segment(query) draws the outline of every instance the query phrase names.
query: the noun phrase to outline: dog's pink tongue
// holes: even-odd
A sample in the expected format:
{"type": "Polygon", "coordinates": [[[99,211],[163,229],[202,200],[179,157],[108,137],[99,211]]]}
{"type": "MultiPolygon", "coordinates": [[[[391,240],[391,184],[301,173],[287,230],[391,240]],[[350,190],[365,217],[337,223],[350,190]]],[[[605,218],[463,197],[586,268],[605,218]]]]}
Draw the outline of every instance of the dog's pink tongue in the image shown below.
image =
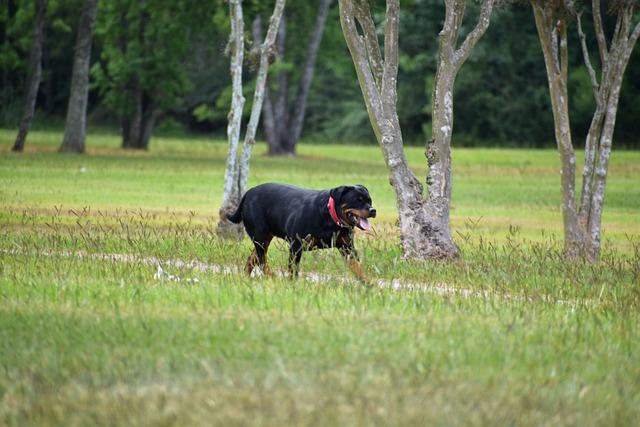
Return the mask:
{"type": "Polygon", "coordinates": [[[366,231],[371,229],[371,227],[367,219],[365,218],[359,218],[358,223],[359,227],[366,231]]]}

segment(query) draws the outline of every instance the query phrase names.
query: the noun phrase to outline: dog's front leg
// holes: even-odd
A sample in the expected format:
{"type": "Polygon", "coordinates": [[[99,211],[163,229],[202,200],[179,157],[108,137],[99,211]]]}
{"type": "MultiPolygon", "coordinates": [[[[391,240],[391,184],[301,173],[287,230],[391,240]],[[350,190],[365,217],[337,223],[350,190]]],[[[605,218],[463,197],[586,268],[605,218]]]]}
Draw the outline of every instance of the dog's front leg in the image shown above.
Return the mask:
{"type": "Polygon", "coordinates": [[[359,261],[358,255],[353,245],[353,241],[349,239],[348,241],[338,242],[337,246],[341,254],[345,260],[349,268],[356,276],[362,283],[369,285],[370,283],[359,261]]]}

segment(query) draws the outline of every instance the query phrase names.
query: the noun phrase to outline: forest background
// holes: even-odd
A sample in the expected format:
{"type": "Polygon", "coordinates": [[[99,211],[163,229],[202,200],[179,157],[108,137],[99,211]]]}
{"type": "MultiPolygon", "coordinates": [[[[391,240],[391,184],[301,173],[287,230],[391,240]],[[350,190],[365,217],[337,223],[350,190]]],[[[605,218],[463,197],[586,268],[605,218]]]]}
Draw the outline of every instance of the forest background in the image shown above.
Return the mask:
{"type": "MultiPolygon", "coordinates": [[[[153,133],[198,133],[224,137],[231,94],[229,59],[225,52],[229,35],[228,10],[224,1],[197,2],[185,0],[113,0],[99,3],[93,44],[88,119],[89,128],[119,129],[132,112],[135,97],[131,89],[132,76],[138,76],[144,107],[155,120],[153,133]]],[[[529,4],[497,8],[490,27],[457,78],[453,146],[554,147],[554,130],[543,57],[529,4]]],[[[351,59],[340,28],[337,6],[333,1],[324,29],[307,104],[301,140],[336,143],[375,143],[351,59]]],[[[421,145],[429,139],[432,80],[435,74],[438,33],[445,13],[441,0],[406,0],[401,2],[398,110],[406,144],[421,145]]],[[[49,0],[43,52],[43,74],[37,100],[34,128],[62,129],[67,106],[76,32],[81,0],[49,0]]],[[[0,10],[0,127],[16,129],[22,112],[35,8],[31,0],[3,0],[0,10]]],[[[314,28],[319,1],[291,0],[286,4],[284,28],[284,48],[270,70],[270,89],[274,98],[285,98],[291,104],[302,76],[308,44],[314,28]]],[[[633,52],[623,85],[615,134],[615,148],[640,148],[634,121],[640,116],[640,50],[633,52]]],[[[573,132],[585,135],[595,106],[576,33],[571,31],[569,92],[573,132]]],[[[246,20],[255,24],[259,15],[266,22],[272,2],[245,1],[246,20]]],[[[251,98],[255,67],[246,67],[245,97],[251,98]]],[[[251,40],[251,26],[247,26],[247,38],[251,40]]],[[[244,105],[247,119],[251,105],[244,105]]],[[[385,10],[377,9],[380,21],[385,10]]]]}

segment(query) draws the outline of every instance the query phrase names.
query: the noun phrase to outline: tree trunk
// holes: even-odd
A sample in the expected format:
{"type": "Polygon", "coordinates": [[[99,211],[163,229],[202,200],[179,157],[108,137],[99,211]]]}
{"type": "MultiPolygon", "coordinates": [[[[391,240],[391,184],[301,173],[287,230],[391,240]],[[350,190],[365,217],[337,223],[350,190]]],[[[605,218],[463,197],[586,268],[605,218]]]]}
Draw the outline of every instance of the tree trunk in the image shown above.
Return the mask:
{"type": "Polygon", "coordinates": [[[238,170],[238,177],[237,196],[239,200],[247,188],[246,187],[249,172],[251,152],[255,143],[255,137],[263,106],[264,97],[266,86],[267,75],[270,59],[274,54],[276,37],[283,14],[285,4],[285,0],[277,0],[270,21],[267,34],[264,42],[260,47],[260,59],[250,117],[246,130],[242,153],[238,170]]]}
{"type": "MultiPolygon", "coordinates": [[[[279,129],[276,128],[276,124],[274,108],[271,93],[268,84],[265,85],[263,105],[262,116],[262,121],[268,148],[268,155],[273,156],[282,155],[278,133],[279,129]]],[[[263,31],[261,17],[258,15],[254,20],[252,28],[254,43],[258,44],[262,44],[262,35],[263,31]]],[[[278,56],[282,57],[282,52],[278,51],[278,56]]],[[[279,29],[279,33],[283,23],[281,21],[279,29]]]]}
{"type": "Polygon", "coordinates": [[[70,93],[64,137],[59,152],[70,152],[83,153],[85,148],[86,115],[89,86],[89,78],[92,38],[95,24],[97,5],[97,0],[86,0],[83,7],[78,27],[77,41],[75,50],[70,93]]]}
{"type": "Polygon", "coordinates": [[[568,73],[567,14],[575,13],[570,9],[559,10],[543,0],[531,0],[546,67],[555,127],[555,135],[561,158],[561,185],[563,197],[563,213],[565,241],[565,252],[568,258],[580,257],[595,262],[599,257],[601,237],[601,218],[604,205],[604,194],[620,92],[623,76],[631,53],[640,35],[640,23],[631,31],[635,7],[632,2],[622,3],[612,10],[616,16],[616,28],[608,44],[601,15],[600,0],[592,0],[592,12],[601,65],[599,82],[594,68],[591,63],[580,17],[577,13],[577,24],[584,60],[590,79],[596,102],[596,107],[585,142],[585,162],[582,175],[583,180],[579,208],[576,201],[575,182],[576,158],[573,150],[568,109],[567,77],[568,73]]]}
{"type": "Polygon", "coordinates": [[[445,1],[445,20],[439,38],[438,60],[432,95],[432,140],[427,142],[426,155],[428,167],[427,178],[427,197],[430,214],[435,229],[441,236],[440,241],[445,253],[457,254],[458,250],[452,238],[450,230],[450,205],[452,186],[451,153],[451,144],[453,128],[453,90],[457,71],[453,62],[453,55],[459,30],[459,25],[465,12],[457,9],[459,3],[450,1],[445,1]]]}
{"type": "Polygon", "coordinates": [[[268,148],[268,156],[275,156],[280,155],[279,150],[280,146],[275,125],[275,121],[273,104],[271,98],[271,92],[268,86],[265,89],[265,96],[263,104],[263,119],[262,121],[268,148]]]}
{"type": "Polygon", "coordinates": [[[158,109],[156,109],[154,105],[149,105],[143,116],[139,145],[139,149],[148,150],[153,129],[158,119],[161,115],[161,111],[158,109]]]}
{"type": "MultiPolygon", "coordinates": [[[[279,71],[277,78],[277,88],[276,97],[274,105],[274,116],[277,139],[279,146],[278,150],[284,153],[284,148],[282,144],[283,139],[289,127],[289,107],[288,109],[290,71],[284,69],[279,71]]],[[[281,24],[278,29],[277,44],[278,42],[278,51],[283,59],[286,53],[287,17],[283,16],[281,24]]]]}
{"type": "Polygon", "coordinates": [[[585,64],[590,75],[593,90],[597,105],[585,143],[585,160],[579,216],[579,220],[587,235],[587,245],[585,250],[587,259],[594,261],[599,258],[601,237],[601,220],[604,203],[606,181],[622,81],[631,54],[640,35],[640,22],[638,22],[632,32],[632,21],[635,9],[632,3],[618,5],[616,11],[616,26],[619,30],[612,35],[609,48],[606,39],[606,34],[602,23],[600,1],[592,0],[592,14],[594,21],[594,29],[599,46],[601,63],[599,84],[594,68],[591,63],[579,14],[577,21],[585,64]]]}
{"type": "Polygon", "coordinates": [[[282,144],[287,153],[295,154],[296,147],[301,135],[306,110],[307,100],[313,77],[319,48],[324,30],[328,13],[333,0],[319,0],[318,10],[313,31],[308,44],[305,63],[299,84],[293,110],[290,121],[290,125],[282,144]]]}
{"type": "Polygon", "coordinates": [[[146,102],[141,102],[137,107],[133,118],[124,118],[122,121],[122,129],[123,143],[122,148],[126,149],[143,150],[148,150],[153,129],[157,120],[161,115],[161,111],[156,109],[154,105],[144,105],[146,102]]]}
{"type": "MultiPolygon", "coordinates": [[[[268,155],[275,156],[292,155],[286,149],[283,143],[284,137],[288,131],[289,125],[288,93],[290,72],[281,69],[277,74],[276,87],[275,93],[266,88],[265,92],[263,125],[264,125],[268,148],[268,155]]],[[[286,16],[282,16],[278,29],[277,38],[277,52],[280,60],[284,60],[286,49],[286,16]]]]}
{"type": "Polygon", "coordinates": [[[130,132],[131,126],[131,122],[130,118],[125,116],[121,118],[121,130],[122,144],[122,148],[127,148],[131,145],[131,141],[129,141],[130,132]]]}
{"type": "MultiPolygon", "coordinates": [[[[334,0],[319,0],[316,18],[313,30],[308,42],[303,70],[297,89],[293,106],[289,105],[289,86],[290,74],[286,71],[281,71],[277,78],[277,91],[274,95],[276,102],[272,101],[272,93],[267,88],[265,95],[263,124],[269,149],[268,154],[272,156],[295,156],[296,147],[301,135],[305,116],[308,96],[314,73],[318,52],[330,7],[334,0]]],[[[278,38],[278,49],[281,59],[285,53],[286,23],[284,21],[280,27],[278,38]]]]}
{"type": "Polygon", "coordinates": [[[231,27],[230,38],[228,46],[231,58],[230,65],[230,71],[232,79],[232,98],[230,111],[228,115],[227,133],[229,145],[225,172],[222,203],[219,213],[219,221],[217,227],[217,233],[223,236],[240,238],[242,234],[242,226],[231,223],[226,217],[237,209],[239,202],[237,187],[238,183],[237,177],[238,159],[237,153],[240,136],[242,115],[245,99],[242,93],[242,75],[244,52],[244,24],[241,0],[229,0],[231,27]]]}
{"type": "Polygon", "coordinates": [[[122,149],[141,149],[140,144],[142,132],[143,110],[143,94],[137,78],[134,78],[131,84],[131,87],[129,91],[133,104],[133,113],[131,117],[126,119],[127,121],[127,131],[126,136],[123,140],[122,149]]]}
{"type": "Polygon", "coordinates": [[[448,259],[458,257],[459,251],[451,237],[449,218],[451,191],[451,168],[450,147],[453,124],[453,86],[457,72],[488,27],[494,0],[487,0],[483,3],[477,24],[457,50],[456,45],[464,12],[464,0],[447,0],[445,22],[440,38],[440,52],[433,98],[433,141],[426,147],[429,169],[427,179],[429,193],[427,198],[423,197],[423,188],[409,168],[402,147],[402,137],[396,110],[396,92],[398,61],[398,34],[399,0],[387,0],[383,61],[368,1],[364,0],[340,0],[340,15],[343,32],[353,60],[374,132],[382,149],[389,172],[391,184],[395,191],[399,215],[401,242],[405,258],[418,259],[448,259]]]}
{"type": "MultiPolygon", "coordinates": [[[[123,141],[122,149],[139,149],[144,150],[148,149],[149,142],[152,130],[159,113],[155,111],[155,107],[152,103],[145,91],[138,75],[130,79],[127,92],[130,97],[133,107],[132,117],[126,119],[128,122],[128,131],[123,141]]],[[[149,18],[148,12],[143,10],[138,18],[137,25],[137,38],[141,49],[145,48],[146,29],[149,18]]],[[[119,43],[121,51],[126,52],[126,41],[123,40],[119,43]]],[[[126,14],[122,18],[122,25],[128,26],[129,24],[126,14]]]]}
{"type": "Polygon", "coordinates": [[[457,255],[458,249],[453,241],[450,230],[450,205],[452,189],[451,141],[453,126],[453,88],[455,76],[450,64],[441,58],[438,64],[437,74],[434,83],[434,89],[432,99],[432,140],[427,143],[426,154],[428,166],[427,179],[427,205],[434,231],[440,235],[439,241],[443,252],[457,255]]]}
{"type": "MultiPolygon", "coordinates": [[[[15,0],[6,0],[6,14],[5,18],[0,25],[0,46],[4,46],[7,40],[9,24],[14,19],[16,12],[16,7],[15,0]]],[[[3,100],[8,100],[9,94],[13,92],[13,88],[9,83],[9,78],[10,74],[7,67],[2,67],[2,93],[1,95],[3,100]]]]}
{"type": "Polygon", "coordinates": [[[36,0],[35,7],[36,9],[34,27],[34,37],[29,59],[29,76],[27,83],[25,101],[22,119],[21,118],[19,129],[12,151],[22,152],[24,147],[25,141],[34,116],[35,105],[41,78],[42,70],[42,51],[44,39],[44,31],[46,16],[47,0],[36,0]]]}
{"type": "Polygon", "coordinates": [[[554,8],[540,0],[534,0],[532,3],[536,25],[542,48],[547,72],[549,89],[555,126],[555,136],[561,159],[561,180],[563,220],[565,233],[565,253],[570,257],[577,256],[586,243],[586,236],[583,229],[579,226],[577,212],[575,188],[575,171],[576,159],[570,129],[567,83],[568,77],[568,61],[567,28],[566,17],[556,17],[554,8]]]}
{"type": "MultiPolygon", "coordinates": [[[[260,47],[260,57],[259,66],[251,113],[244,140],[242,151],[238,156],[238,146],[241,128],[241,118],[244,102],[242,94],[242,71],[244,43],[242,5],[238,0],[230,0],[231,15],[231,33],[230,38],[231,68],[233,92],[228,129],[229,149],[225,174],[223,201],[219,212],[220,218],[217,228],[218,233],[224,236],[238,237],[243,235],[242,225],[231,223],[225,215],[235,212],[244,193],[248,177],[251,154],[263,104],[269,60],[274,53],[274,47],[286,0],[276,0],[264,42],[260,47]]],[[[258,31],[254,21],[254,33],[258,31]]]]}

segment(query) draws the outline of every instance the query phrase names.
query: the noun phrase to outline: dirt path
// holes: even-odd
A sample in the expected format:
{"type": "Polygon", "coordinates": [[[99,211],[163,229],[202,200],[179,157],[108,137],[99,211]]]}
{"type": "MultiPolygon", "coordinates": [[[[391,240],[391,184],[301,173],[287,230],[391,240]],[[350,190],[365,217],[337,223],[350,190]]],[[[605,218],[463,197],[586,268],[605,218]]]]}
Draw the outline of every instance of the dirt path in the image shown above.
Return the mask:
{"type": "MultiPolygon", "coordinates": [[[[172,274],[167,270],[188,270],[200,272],[229,275],[242,273],[242,269],[232,265],[225,265],[206,263],[198,260],[164,259],[133,254],[109,253],[91,253],[83,251],[42,251],[38,255],[50,257],[56,256],[126,263],[138,263],[155,268],[154,279],[161,281],[168,281],[194,284],[199,282],[199,278],[172,274]]],[[[577,301],[551,299],[542,297],[538,298],[496,292],[489,290],[476,290],[452,286],[445,283],[424,283],[412,282],[399,279],[373,279],[373,285],[383,289],[391,289],[397,291],[415,291],[447,296],[459,296],[470,298],[492,299],[497,298],[505,300],[530,301],[542,300],[551,303],[563,305],[577,305],[577,301]]],[[[345,276],[328,275],[315,272],[300,273],[300,279],[315,283],[335,282],[353,286],[363,286],[345,272],[345,276]]],[[[23,255],[28,253],[17,250],[1,250],[0,252],[10,255],[23,255]]],[[[288,275],[280,270],[273,273],[276,277],[287,277],[288,275]]],[[[262,274],[253,272],[252,277],[257,277],[262,274]]]]}

